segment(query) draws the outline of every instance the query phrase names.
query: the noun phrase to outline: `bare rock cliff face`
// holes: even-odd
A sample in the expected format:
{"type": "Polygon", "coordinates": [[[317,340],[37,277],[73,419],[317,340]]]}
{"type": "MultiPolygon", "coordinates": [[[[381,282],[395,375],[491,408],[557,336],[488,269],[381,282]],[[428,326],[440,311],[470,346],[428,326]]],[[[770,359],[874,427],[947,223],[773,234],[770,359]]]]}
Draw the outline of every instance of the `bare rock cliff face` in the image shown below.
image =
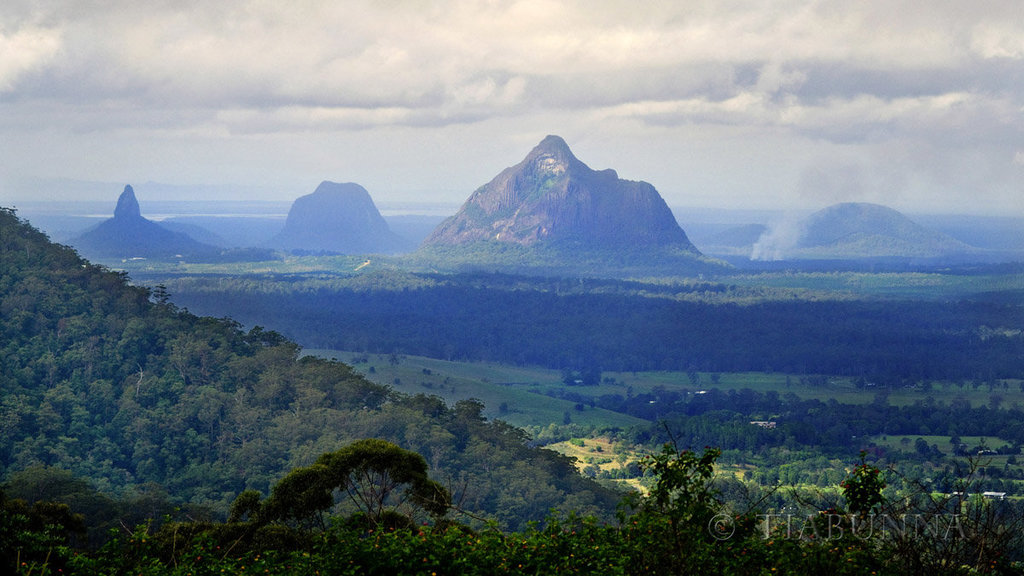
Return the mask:
{"type": "Polygon", "coordinates": [[[664,201],[654,187],[647,183],[619,179],[614,170],[594,171],[577,159],[559,136],[548,136],[518,164],[503,171],[490,182],[474,192],[456,215],[443,222],[425,241],[424,245],[456,245],[482,241],[494,241],[525,245],[555,244],[602,250],[654,246],[679,248],[697,253],[664,201]]]}

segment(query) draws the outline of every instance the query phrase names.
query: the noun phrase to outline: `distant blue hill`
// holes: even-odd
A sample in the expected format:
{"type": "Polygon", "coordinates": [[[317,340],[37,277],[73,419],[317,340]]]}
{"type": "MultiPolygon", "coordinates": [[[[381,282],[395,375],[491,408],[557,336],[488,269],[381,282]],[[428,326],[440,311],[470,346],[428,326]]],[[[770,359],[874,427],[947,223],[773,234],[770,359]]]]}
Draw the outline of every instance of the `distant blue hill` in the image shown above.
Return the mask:
{"type": "Polygon", "coordinates": [[[828,207],[798,221],[774,223],[752,246],[752,260],[782,260],[805,259],[828,260],[863,259],[927,259],[962,258],[979,253],[977,249],[945,234],[920,225],[896,210],[878,204],[862,203],[840,203],[828,207]]]}
{"type": "Polygon", "coordinates": [[[393,233],[375,205],[367,190],[358,184],[323,181],[314,192],[296,199],[292,205],[283,229],[266,244],[271,247],[283,250],[353,254],[383,253],[392,254],[410,250],[413,244],[393,233]]]}
{"type": "Polygon", "coordinates": [[[213,246],[225,248],[231,246],[226,239],[222,237],[208,228],[198,224],[175,218],[160,221],[159,225],[168,230],[186,235],[199,242],[213,246]]]}
{"type": "Polygon", "coordinates": [[[85,257],[94,259],[171,258],[179,257],[193,259],[206,257],[221,252],[218,248],[198,241],[183,233],[170,230],[143,217],[132,187],[127,185],[118,200],[113,217],[88,230],[68,243],[74,247],[85,257]]]}

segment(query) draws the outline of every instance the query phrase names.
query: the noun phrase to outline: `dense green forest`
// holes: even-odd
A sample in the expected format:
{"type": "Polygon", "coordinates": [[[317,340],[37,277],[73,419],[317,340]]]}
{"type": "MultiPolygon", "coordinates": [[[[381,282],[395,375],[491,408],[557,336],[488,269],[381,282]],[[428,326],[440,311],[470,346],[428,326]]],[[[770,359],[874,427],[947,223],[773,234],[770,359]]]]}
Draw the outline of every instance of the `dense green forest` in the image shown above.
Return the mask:
{"type": "Polygon", "coordinates": [[[130,285],[126,276],[84,262],[71,249],[50,243],[45,236],[4,210],[0,220],[0,477],[40,467],[66,470],[106,494],[124,499],[154,494],[199,516],[220,517],[239,493],[250,488],[264,492],[289,469],[308,464],[320,454],[360,438],[379,436],[427,456],[435,475],[450,485],[461,509],[515,529],[557,507],[608,515],[618,495],[576,474],[570,460],[553,452],[530,447],[522,430],[484,419],[479,402],[465,401],[450,407],[434,397],[401,395],[364,379],[342,363],[299,356],[299,347],[278,334],[258,327],[245,331],[233,320],[195,316],[169,303],[166,293],[130,285]]]}
{"type": "Polygon", "coordinates": [[[167,283],[177,304],[199,312],[227,314],[243,323],[269,325],[308,347],[383,353],[402,353],[449,359],[484,360],[559,368],[635,371],[651,370],[762,371],[861,376],[884,383],[933,379],[983,379],[1017,377],[1024,372],[1024,314],[1018,302],[983,294],[951,301],[856,297],[849,293],[827,296],[790,290],[753,289],[710,280],[678,283],[577,279],[546,279],[487,274],[457,276],[392,272],[357,276],[300,275],[223,277],[208,276],[150,279],[167,283]]]}

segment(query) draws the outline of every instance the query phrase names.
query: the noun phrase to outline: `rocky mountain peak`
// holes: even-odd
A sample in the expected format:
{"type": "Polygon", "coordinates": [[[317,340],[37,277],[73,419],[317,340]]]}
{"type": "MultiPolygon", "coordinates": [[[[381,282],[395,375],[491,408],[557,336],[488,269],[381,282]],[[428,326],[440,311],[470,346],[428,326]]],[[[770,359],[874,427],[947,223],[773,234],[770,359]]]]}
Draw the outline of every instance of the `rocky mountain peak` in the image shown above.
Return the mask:
{"type": "Polygon", "coordinates": [[[424,243],[453,245],[484,241],[529,245],[555,243],[590,250],[634,249],[641,246],[672,246],[689,251],[696,252],[658,192],[649,183],[620,180],[614,170],[594,171],[576,158],[562,138],[549,134],[520,163],[504,170],[488,183],[475,191],[456,215],[440,225],[424,243]]]}
{"type": "Polygon", "coordinates": [[[527,157],[529,159],[548,158],[561,163],[578,162],[578,160],[573,154],[564,139],[555,135],[548,135],[533,149],[527,157]]]}
{"type": "Polygon", "coordinates": [[[592,170],[575,156],[564,139],[555,135],[548,135],[535,147],[531,151],[520,165],[530,171],[535,175],[544,178],[560,177],[566,174],[581,176],[588,174],[600,174],[606,177],[617,178],[615,171],[610,169],[597,172],[592,170]]]}
{"type": "Polygon", "coordinates": [[[545,153],[554,153],[558,152],[567,154],[572,157],[572,154],[565,140],[559,136],[555,135],[547,135],[533,150],[545,153]]]}
{"type": "Polygon", "coordinates": [[[133,188],[129,185],[126,185],[117,202],[114,213],[114,219],[124,220],[141,218],[141,213],[139,204],[135,196],[133,188]]]}
{"type": "Polygon", "coordinates": [[[134,258],[199,257],[220,252],[216,248],[199,242],[187,235],[167,229],[141,216],[140,205],[131,186],[127,185],[119,197],[115,208],[113,217],[102,222],[71,241],[72,245],[88,258],[134,258]]]}

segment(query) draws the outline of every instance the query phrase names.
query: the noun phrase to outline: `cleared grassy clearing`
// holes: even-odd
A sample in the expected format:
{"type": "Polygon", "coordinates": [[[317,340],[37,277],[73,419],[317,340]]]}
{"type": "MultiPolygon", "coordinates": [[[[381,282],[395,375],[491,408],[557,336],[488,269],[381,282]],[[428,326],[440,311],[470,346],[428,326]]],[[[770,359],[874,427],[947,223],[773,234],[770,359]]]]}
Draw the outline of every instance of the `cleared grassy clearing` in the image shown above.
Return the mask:
{"type": "Polygon", "coordinates": [[[730,284],[747,287],[782,288],[838,295],[845,294],[850,295],[922,300],[940,300],[965,298],[977,294],[1021,290],[1024,286],[1024,281],[1019,274],[948,274],[936,272],[887,272],[879,273],[857,272],[773,272],[767,273],[734,276],[727,279],[730,284]]]}
{"type": "Polygon", "coordinates": [[[409,394],[420,393],[442,397],[449,404],[466,399],[475,398],[485,403],[484,415],[492,419],[500,419],[517,426],[543,426],[568,423],[600,427],[625,427],[650,424],[641,419],[607,410],[585,406],[579,407],[575,402],[553,398],[538,393],[541,389],[534,377],[560,379],[557,371],[538,369],[526,369],[487,364],[449,362],[421,357],[403,356],[393,359],[385,355],[365,355],[357,353],[307,349],[306,353],[328,358],[334,358],[350,364],[372,381],[390,386],[398,391],[409,394]],[[511,380],[519,380],[520,384],[510,384],[511,380]]]}
{"type": "MultiPolygon", "coordinates": [[[[626,468],[629,463],[638,461],[649,452],[640,447],[628,447],[615,443],[607,437],[596,437],[592,438],[577,438],[548,445],[545,447],[564,455],[576,458],[576,468],[582,472],[591,467],[595,467],[602,472],[612,472],[626,468]]],[[[615,479],[616,484],[639,490],[644,490],[639,478],[615,479]]]]}
{"type": "MultiPolygon", "coordinates": [[[[918,439],[923,439],[930,446],[936,446],[944,455],[950,455],[954,453],[954,448],[950,441],[951,436],[935,435],[888,435],[871,438],[878,445],[889,449],[906,451],[913,450],[918,439]]],[[[970,436],[960,436],[960,443],[966,445],[969,450],[974,451],[977,447],[982,446],[994,451],[998,451],[1011,445],[1008,441],[993,437],[970,436]]],[[[1004,455],[985,455],[984,460],[992,459],[993,464],[1004,465],[1008,456],[1004,455]]]]}
{"type": "Polygon", "coordinates": [[[890,404],[902,406],[932,399],[939,402],[968,402],[974,407],[982,406],[1024,404],[1024,392],[1019,379],[988,383],[958,382],[923,383],[911,388],[886,388],[869,384],[859,389],[852,378],[828,378],[769,373],[604,372],[601,384],[594,386],[565,386],[559,370],[481,362],[457,362],[416,356],[367,354],[355,352],[309,349],[305,353],[339,360],[352,365],[371,380],[409,394],[421,393],[439,396],[449,403],[471,398],[485,402],[485,415],[519,426],[565,425],[567,415],[571,423],[601,427],[627,427],[650,422],[627,415],[591,407],[587,403],[552,397],[566,392],[595,399],[603,395],[636,396],[661,390],[694,393],[704,390],[738,391],[746,389],[761,393],[777,393],[781,398],[791,394],[802,399],[833,400],[847,404],[869,404],[884,394],[890,404]]]}
{"type": "Polygon", "coordinates": [[[610,439],[605,437],[597,437],[595,438],[579,438],[547,445],[548,448],[577,459],[577,465],[581,470],[589,466],[594,466],[603,471],[611,471],[624,468],[629,462],[638,460],[645,454],[640,452],[618,449],[610,439]]]}
{"type": "MultiPolygon", "coordinates": [[[[921,439],[930,447],[935,447],[944,455],[959,463],[965,469],[969,468],[968,460],[972,461],[977,470],[974,474],[975,479],[993,476],[1004,479],[1004,490],[1008,486],[1014,486],[1009,489],[1011,493],[1019,491],[1024,482],[1020,479],[1024,473],[1020,455],[992,453],[1010,448],[1012,444],[998,437],[962,436],[958,437],[964,453],[955,456],[955,447],[950,441],[951,437],[942,435],[889,435],[872,437],[874,443],[889,450],[899,450],[905,452],[914,452],[921,439]]],[[[1023,499],[1019,496],[1011,496],[1012,499],[1023,499]]]]}

